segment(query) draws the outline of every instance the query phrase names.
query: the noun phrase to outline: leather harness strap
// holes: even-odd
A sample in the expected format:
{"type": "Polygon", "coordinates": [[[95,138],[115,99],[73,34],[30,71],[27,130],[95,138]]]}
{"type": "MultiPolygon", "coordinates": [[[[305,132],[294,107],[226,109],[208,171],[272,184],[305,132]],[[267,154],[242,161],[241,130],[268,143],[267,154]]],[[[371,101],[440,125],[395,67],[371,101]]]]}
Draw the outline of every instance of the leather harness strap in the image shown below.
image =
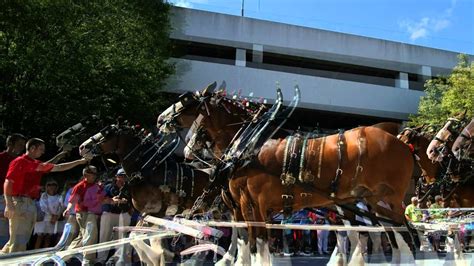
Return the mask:
{"type": "Polygon", "coordinates": [[[332,182],[330,186],[331,192],[330,196],[333,198],[335,197],[337,192],[339,180],[343,173],[343,171],[341,168],[342,163],[342,158],[345,147],[344,136],[344,130],[340,129],[339,131],[337,144],[338,156],[338,166],[336,170],[336,175],[332,182]]]}

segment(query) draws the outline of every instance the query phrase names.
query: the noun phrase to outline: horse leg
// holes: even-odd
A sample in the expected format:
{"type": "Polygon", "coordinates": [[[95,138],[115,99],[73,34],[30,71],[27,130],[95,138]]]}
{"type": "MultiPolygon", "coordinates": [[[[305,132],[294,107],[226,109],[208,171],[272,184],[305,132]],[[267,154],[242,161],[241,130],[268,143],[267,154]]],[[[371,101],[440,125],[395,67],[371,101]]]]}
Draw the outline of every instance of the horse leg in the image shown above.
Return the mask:
{"type": "MultiPolygon", "coordinates": [[[[162,240],[160,236],[150,238],[150,245],[146,244],[143,240],[132,240],[130,243],[132,247],[136,250],[140,260],[144,262],[148,265],[156,266],[165,265],[165,250],[162,248],[161,241],[162,240]]],[[[138,227],[143,225],[143,220],[138,222],[136,226],[138,227]]],[[[131,235],[138,235],[134,232],[132,232],[131,235]]]]}
{"type": "MultiPolygon", "coordinates": [[[[267,233],[267,229],[264,227],[255,227],[256,237],[256,253],[251,255],[253,256],[252,264],[257,265],[271,265],[271,257],[269,249],[267,233]]],[[[265,222],[266,221],[265,217],[267,216],[267,211],[265,211],[264,204],[258,204],[258,206],[262,206],[260,208],[256,207],[255,210],[255,218],[259,221],[265,222]]]]}
{"type": "Polygon", "coordinates": [[[374,257],[377,262],[381,260],[382,258],[385,262],[385,257],[384,252],[382,248],[381,232],[369,232],[369,236],[372,242],[372,244],[371,260],[371,263],[374,257]]]}
{"type": "MultiPolygon", "coordinates": [[[[249,221],[248,210],[247,211],[248,204],[248,200],[244,195],[243,190],[246,184],[246,177],[242,178],[234,178],[229,181],[229,191],[233,200],[235,201],[238,207],[234,209],[234,218],[238,221],[249,221]]],[[[250,260],[249,237],[250,228],[237,228],[238,235],[237,244],[237,254],[236,265],[250,265],[250,260]]]]}
{"type": "MultiPolygon", "coordinates": [[[[142,240],[132,240],[130,243],[135,249],[141,261],[142,261],[148,265],[157,266],[161,265],[165,265],[165,263],[164,259],[162,255],[162,250],[152,248],[152,247],[148,245],[142,240]]],[[[149,241],[153,241],[153,238],[152,240],[149,241]]]]}
{"type": "MultiPolygon", "coordinates": [[[[219,266],[226,265],[232,265],[234,262],[236,257],[237,247],[238,231],[237,227],[233,226],[232,228],[231,241],[227,251],[223,256],[221,260],[220,260],[214,264],[219,266]]],[[[228,190],[221,189],[221,197],[223,201],[228,208],[232,210],[233,214],[231,218],[232,221],[238,221],[237,216],[241,219],[242,214],[236,214],[236,211],[240,213],[239,206],[233,201],[232,196],[228,190]]]]}
{"type": "MultiPolygon", "coordinates": [[[[250,221],[254,222],[257,221],[256,218],[256,213],[254,205],[251,197],[248,191],[246,190],[242,190],[241,193],[241,204],[242,214],[245,221],[250,221]]],[[[256,252],[256,235],[257,231],[255,226],[248,226],[248,238],[250,249],[250,253],[255,254],[256,252]]]]}
{"type": "MultiPolygon", "coordinates": [[[[252,227],[250,225],[247,229],[243,228],[238,228],[239,239],[237,239],[237,256],[236,265],[250,265],[251,261],[250,254],[250,236],[252,227]]],[[[240,221],[249,221],[248,212],[246,205],[241,205],[241,211],[235,210],[234,214],[236,218],[240,221]]],[[[241,198],[241,204],[243,201],[242,196],[241,198]]]]}
{"type": "MultiPolygon", "coordinates": [[[[217,261],[215,265],[221,266],[226,265],[233,265],[236,255],[237,250],[238,230],[235,226],[232,227],[231,242],[228,249],[228,250],[224,255],[221,260],[217,261]]],[[[235,217],[237,216],[233,215],[231,220],[236,221],[235,217]]],[[[239,210],[233,210],[234,213],[239,210]]]]}

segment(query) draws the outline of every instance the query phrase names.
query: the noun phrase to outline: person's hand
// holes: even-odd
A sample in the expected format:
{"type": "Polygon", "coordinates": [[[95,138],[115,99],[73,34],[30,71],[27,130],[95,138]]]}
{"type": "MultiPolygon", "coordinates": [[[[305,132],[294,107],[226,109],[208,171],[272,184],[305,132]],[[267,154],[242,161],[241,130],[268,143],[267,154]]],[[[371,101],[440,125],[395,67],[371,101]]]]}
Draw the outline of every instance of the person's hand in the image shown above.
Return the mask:
{"type": "Polygon", "coordinates": [[[86,158],[84,157],[79,160],[79,164],[85,164],[89,162],[92,158],[86,158]]]}
{"type": "Polygon", "coordinates": [[[55,224],[57,221],[59,217],[58,215],[52,215],[51,221],[50,222],[51,224],[55,224]]]}
{"type": "Polygon", "coordinates": [[[11,205],[7,204],[4,211],[4,216],[9,219],[13,218],[13,217],[15,213],[15,209],[13,205],[11,205]]]}
{"type": "Polygon", "coordinates": [[[64,218],[65,216],[65,218],[69,216],[69,211],[67,208],[65,211],[64,209],[63,216],[64,218]]]}
{"type": "Polygon", "coordinates": [[[127,199],[123,198],[121,198],[118,196],[114,196],[112,199],[113,203],[118,204],[122,204],[127,202],[127,199]]]}

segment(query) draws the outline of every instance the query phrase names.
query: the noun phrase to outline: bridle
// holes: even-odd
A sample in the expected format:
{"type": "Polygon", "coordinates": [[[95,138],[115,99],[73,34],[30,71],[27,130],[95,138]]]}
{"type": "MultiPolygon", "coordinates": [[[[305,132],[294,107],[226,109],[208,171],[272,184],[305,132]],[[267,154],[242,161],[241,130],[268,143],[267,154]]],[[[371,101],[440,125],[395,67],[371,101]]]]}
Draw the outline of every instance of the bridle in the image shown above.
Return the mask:
{"type": "Polygon", "coordinates": [[[449,118],[447,121],[446,125],[438,132],[434,138],[436,140],[441,143],[445,145],[447,142],[453,140],[454,136],[457,132],[453,131],[455,130],[462,126],[463,122],[464,121],[454,118],[449,118]],[[448,134],[447,134],[443,131],[447,131],[448,134]]]}
{"type": "MultiPolygon", "coordinates": [[[[180,101],[169,107],[158,119],[158,127],[161,131],[166,130],[171,131],[175,131],[179,128],[183,128],[179,121],[178,117],[191,106],[197,104],[196,110],[199,114],[193,123],[194,133],[191,138],[192,142],[185,141],[186,147],[197,161],[211,166],[206,162],[210,160],[201,156],[202,150],[206,150],[213,160],[221,160],[213,151],[216,142],[210,138],[210,134],[203,125],[207,119],[212,119],[212,116],[209,105],[216,107],[229,114],[234,114],[236,108],[246,116],[250,118],[254,118],[259,109],[264,104],[258,104],[247,101],[242,102],[233,98],[231,99],[226,97],[225,93],[215,92],[201,95],[203,94],[197,93],[187,93],[180,96],[180,101]],[[200,147],[196,147],[196,142],[201,142],[200,147]],[[211,141],[205,141],[206,138],[211,141]]],[[[225,126],[234,126],[240,124],[244,125],[250,121],[243,120],[239,123],[229,124],[225,126]]]]}
{"type": "Polygon", "coordinates": [[[402,130],[400,134],[398,134],[397,138],[403,141],[406,145],[411,145],[413,149],[412,152],[414,159],[418,166],[421,170],[421,175],[420,177],[422,180],[435,179],[435,177],[430,177],[427,172],[422,166],[420,162],[420,158],[419,154],[420,148],[420,137],[423,133],[418,131],[418,130],[408,127],[407,127],[402,130]],[[404,141],[400,138],[404,136],[405,136],[406,140],[404,141]],[[406,133],[404,132],[408,132],[408,136],[406,133]]]}

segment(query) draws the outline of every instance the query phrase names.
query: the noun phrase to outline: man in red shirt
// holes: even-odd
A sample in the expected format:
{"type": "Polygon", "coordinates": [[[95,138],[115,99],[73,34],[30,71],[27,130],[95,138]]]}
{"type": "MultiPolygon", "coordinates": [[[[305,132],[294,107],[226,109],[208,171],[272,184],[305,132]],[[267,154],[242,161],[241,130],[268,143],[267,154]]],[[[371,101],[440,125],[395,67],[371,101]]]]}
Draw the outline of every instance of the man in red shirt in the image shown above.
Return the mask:
{"type": "Polygon", "coordinates": [[[31,138],[26,144],[26,153],[16,158],[10,163],[6,178],[4,185],[4,195],[6,206],[4,214],[9,220],[9,226],[10,238],[1,251],[7,253],[26,250],[26,245],[30,237],[36,221],[36,208],[34,199],[38,197],[41,177],[48,172],[56,172],[65,171],[79,165],[87,163],[87,159],[82,159],[70,162],[59,164],[55,164],[47,162],[44,163],[38,160],[45,152],[45,145],[43,140],[36,138],[31,138]]]}
{"type": "Polygon", "coordinates": [[[26,137],[20,134],[15,133],[7,137],[6,144],[6,150],[0,153],[0,247],[3,247],[9,239],[9,226],[8,219],[4,217],[5,203],[3,194],[3,186],[10,162],[13,160],[23,152],[25,148],[26,137]]]}
{"type": "MultiPolygon", "coordinates": [[[[83,170],[83,179],[74,186],[66,209],[63,214],[66,218],[73,204],[75,206],[76,220],[80,228],[78,236],[70,243],[69,248],[75,248],[89,245],[96,244],[98,239],[98,223],[102,210],[102,202],[104,199],[105,194],[100,186],[96,182],[97,172],[97,168],[91,165],[87,165],[83,170]],[[90,227],[88,229],[88,223],[90,227]]],[[[95,257],[95,252],[84,252],[83,256],[83,265],[93,264],[95,257]]]]}

